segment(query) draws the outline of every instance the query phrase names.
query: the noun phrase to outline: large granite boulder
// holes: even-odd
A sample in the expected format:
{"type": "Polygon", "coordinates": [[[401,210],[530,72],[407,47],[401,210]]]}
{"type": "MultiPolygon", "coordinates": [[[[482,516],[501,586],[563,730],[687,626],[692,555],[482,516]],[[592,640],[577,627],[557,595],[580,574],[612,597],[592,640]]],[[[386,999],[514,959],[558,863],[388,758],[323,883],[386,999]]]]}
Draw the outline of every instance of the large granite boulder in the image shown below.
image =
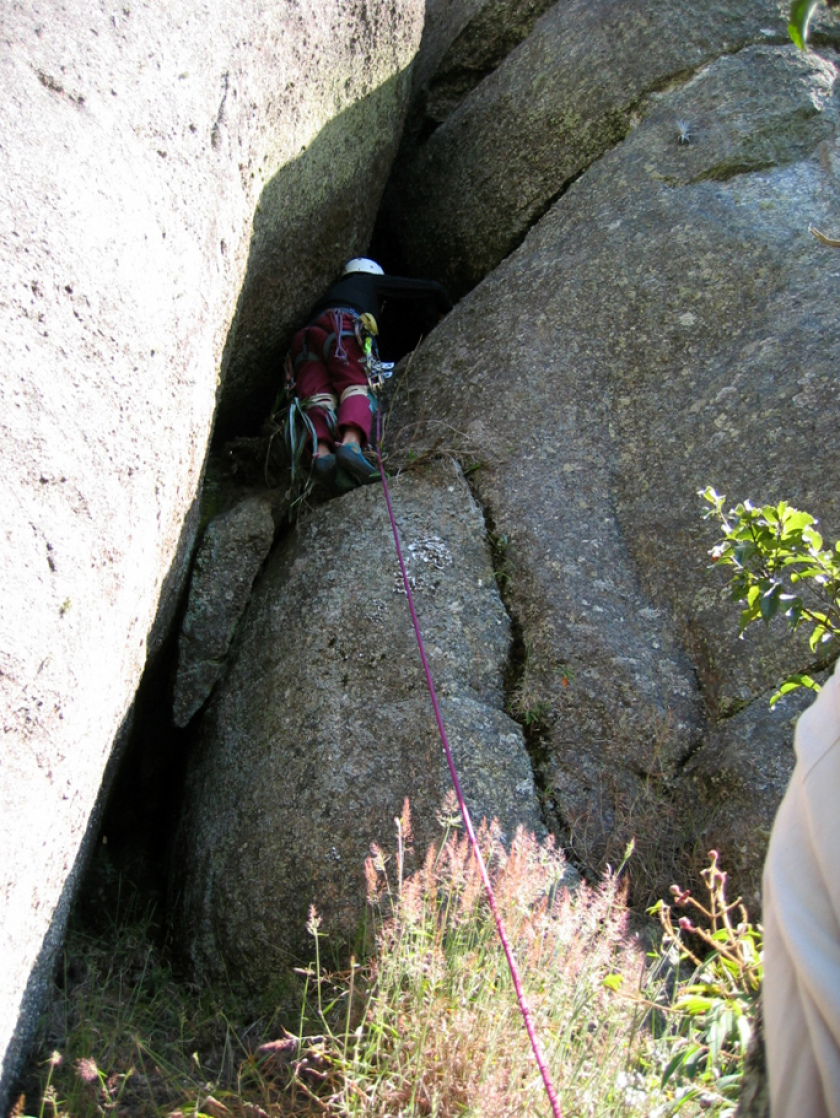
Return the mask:
{"type": "Polygon", "coordinates": [[[253,584],[269,552],[275,536],[275,506],[268,495],[255,494],[236,503],[232,508],[212,519],[204,532],[197,550],[190,580],[186,610],[178,638],[178,659],[173,688],[173,721],[177,727],[184,728],[207,700],[223,671],[229,648],[240,619],[247,605],[253,584]]]}
{"type": "MultiPolygon", "coordinates": [[[[700,749],[707,740],[709,762],[719,767],[721,751],[743,749],[746,706],[764,707],[780,675],[809,664],[807,645],[773,631],[735,640],[737,617],[708,566],[713,532],[701,519],[697,490],[708,483],[735,499],[786,499],[821,516],[827,537],[840,536],[836,297],[837,254],[809,235],[808,222],[835,231],[840,204],[834,65],[788,46],[749,48],[714,61],[686,82],[651,99],[644,120],[569,189],[513,254],[457,307],[416,355],[407,373],[412,453],[440,444],[471,464],[479,498],[505,547],[505,593],[528,650],[529,708],[545,710],[546,779],[554,787],[559,826],[591,848],[625,825],[657,828],[656,818],[639,818],[645,787],[678,786],[682,766],[695,755],[687,808],[705,774],[700,749]],[[681,144],[677,121],[687,122],[691,142],[681,144]]],[[[783,781],[778,764],[790,765],[790,708],[781,705],[746,731],[775,796],[783,781]]],[[[761,866],[753,843],[740,882],[753,895],[761,866]]],[[[745,779],[738,799],[748,819],[754,793],[745,779]]],[[[705,837],[726,843],[712,816],[705,837]]],[[[446,198],[457,208],[462,190],[446,198]]]]}
{"type": "Polygon", "coordinates": [[[0,843],[3,875],[0,914],[0,1109],[33,1024],[63,930],[105,768],[148,657],[159,646],[174,611],[197,524],[197,494],[213,418],[223,351],[235,309],[237,329],[227,347],[226,370],[232,393],[248,347],[247,323],[285,307],[289,288],[326,285],[343,256],[363,248],[386,169],[382,162],[400,135],[404,75],[421,36],[422,4],[306,1],[292,6],[224,1],[211,5],[4,5],[0,14],[0,258],[0,422],[3,440],[0,665],[4,742],[0,764],[0,843]],[[305,200],[289,192],[312,179],[326,159],[329,167],[305,200]],[[276,284],[262,263],[277,260],[281,236],[283,273],[276,284]],[[315,217],[322,208],[332,216],[322,228],[315,217]]]}
{"type": "MultiPolygon", "coordinates": [[[[351,942],[365,908],[364,862],[374,840],[387,850],[394,846],[394,819],[410,799],[418,854],[439,832],[437,818],[450,782],[401,579],[385,504],[379,486],[357,491],[320,507],[291,533],[272,556],[244,617],[228,671],[197,726],[174,882],[180,938],[199,973],[226,973],[257,989],[296,958],[309,959],[312,946],[305,933],[308,905],[316,904],[326,932],[351,942]]],[[[456,466],[447,463],[391,483],[395,511],[430,666],[462,784],[475,821],[496,816],[509,837],[519,823],[542,830],[531,769],[519,726],[504,712],[503,682],[511,639],[509,620],[498,595],[482,516],[456,466]]]]}
{"type": "Polygon", "coordinates": [[[554,0],[428,0],[425,29],[413,74],[412,87],[419,98],[418,115],[427,129],[441,123],[453,110],[462,98],[501,63],[508,53],[530,34],[538,18],[552,6],[554,0]]]}
{"type": "Polygon", "coordinates": [[[519,46],[466,96],[461,96],[470,73],[466,64],[441,67],[428,81],[425,96],[430,123],[443,122],[435,131],[420,130],[418,146],[401,157],[388,193],[390,221],[404,253],[419,271],[441,280],[455,298],[469,290],[519,244],[528,230],[582,171],[627,135],[645,112],[650,95],[670,85],[683,83],[709,60],[754,41],[782,40],[787,33],[778,0],[748,0],[735,6],[723,0],[701,4],[688,0],[572,0],[554,5],[519,46]]]}

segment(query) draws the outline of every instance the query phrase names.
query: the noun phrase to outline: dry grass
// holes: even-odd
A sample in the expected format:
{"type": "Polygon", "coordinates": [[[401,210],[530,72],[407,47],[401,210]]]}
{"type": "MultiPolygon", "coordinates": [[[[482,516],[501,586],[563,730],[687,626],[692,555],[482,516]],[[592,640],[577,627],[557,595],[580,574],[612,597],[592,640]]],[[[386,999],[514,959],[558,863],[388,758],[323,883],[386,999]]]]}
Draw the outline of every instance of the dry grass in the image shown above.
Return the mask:
{"type": "MultiPolygon", "coordinates": [[[[387,914],[380,928],[378,953],[370,972],[371,990],[365,1020],[350,1044],[348,1076],[358,1089],[342,1096],[334,1113],[390,1116],[397,1114],[526,1116],[546,1113],[546,1098],[529,1046],[506,965],[466,837],[452,834],[439,850],[430,849],[423,869],[388,897],[385,867],[373,866],[372,893],[387,914]]],[[[605,1112],[627,1065],[630,1036],[614,1026],[607,1005],[613,999],[602,980],[616,969],[640,979],[643,969],[642,957],[628,935],[621,887],[613,876],[594,889],[581,885],[573,894],[565,886],[566,862],[550,841],[543,845],[521,830],[507,852],[495,828],[483,826],[480,839],[506,927],[519,962],[533,1018],[567,1106],[580,1115],[605,1112]]]]}
{"type": "MultiPolygon", "coordinates": [[[[310,916],[315,962],[296,977],[301,986],[273,999],[269,1013],[258,1014],[229,990],[198,990],[177,980],[146,916],[123,918],[106,937],[73,931],[38,1055],[14,1118],[91,1118],[111,1114],[124,1118],[272,1118],[329,1115],[335,1118],[535,1118],[549,1114],[544,1088],[529,1045],[505,959],[467,840],[454,827],[411,877],[403,871],[411,836],[407,807],[398,829],[398,853],[392,864],[374,847],[366,869],[376,935],[374,955],[340,973],[326,974],[321,965],[323,941],[316,912],[310,916]]],[[[507,849],[495,826],[482,826],[479,837],[532,1013],[567,1118],[732,1114],[721,1094],[688,1083],[683,1073],[667,1072],[676,1054],[688,1058],[703,1041],[703,1021],[691,1021],[691,1048],[687,1046],[685,1017],[668,1009],[683,988],[665,951],[652,966],[629,929],[622,872],[609,874],[598,885],[567,888],[567,867],[561,851],[521,830],[507,849]]]]}
{"type": "MultiPolygon", "coordinates": [[[[139,910],[130,902],[106,932],[90,933],[80,926],[71,926],[59,975],[41,1031],[41,1042],[13,1111],[15,1118],[91,1118],[111,1114],[125,1118],[190,1118],[204,1113],[212,1118],[277,1118],[281,1115],[306,1116],[321,1112],[293,1082],[290,1054],[262,1048],[264,1041],[282,1031],[272,1015],[257,1017],[228,991],[200,990],[178,979],[149,912],[139,910]]],[[[295,1045],[295,1058],[306,1059],[308,1045],[295,1045]]]]}
{"type": "MultiPolygon", "coordinates": [[[[323,1026],[333,1063],[317,1094],[325,1113],[340,1118],[365,1115],[374,1118],[491,1116],[499,1118],[548,1115],[548,1102],[528,1042],[503,953],[466,838],[453,831],[440,848],[430,848],[422,870],[403,881],[400,856],[389,868],[376,848],[367,868],[370,900],[380,917],[375,958],[334,981],[313,970],[310,999],[320,998],[323,1026]],[[365,990],[361,1008],[353,998],[360,984],[365,990]]],[[[566,887],[567,864],[551,840],[541,843],[521,829],[507,850],[494,826],[480,829],[480,840],[504,921],[518,961],[529,1004],[566,1116],[667,1114],[668,1098],[659,1088],[658,1075],[669,1049],[653,1055],[654,1038],[648,1026],[651,1005],[664,994],[664,985],[629,932],[623,887],[617,874],[610,874],[597,886],[566,887]]],[[[317,917],[310,924],[318,943],[317,917]]]]}

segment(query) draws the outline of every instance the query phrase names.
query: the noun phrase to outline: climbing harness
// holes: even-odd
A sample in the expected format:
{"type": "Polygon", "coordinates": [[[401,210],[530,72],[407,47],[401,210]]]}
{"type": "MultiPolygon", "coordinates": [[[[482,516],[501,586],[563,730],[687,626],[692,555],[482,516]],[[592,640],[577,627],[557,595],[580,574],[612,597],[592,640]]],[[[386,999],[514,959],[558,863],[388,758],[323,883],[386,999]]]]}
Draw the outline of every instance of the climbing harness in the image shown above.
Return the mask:
{"type": "Polygon", "coordinates": [[[373,314],[365,313],[359,316],[356,326],[356,336],[363,353],[363,361],[370,389],[374,394],[382,388],[384,381],[392,376],[394,366],[394,362],[384,362],[380,359],[377,342],[378,334],[378,327],[373,314]]]}
{"type": "Polygon", "coordinates": [[[311,460],[307,471],[304,463],[306,448],[317,446],[317,436],[309,411],[314,408],[320,409],[333,436],[337,433],[337,409],[342,402],[354,396],[364,396],[369,399],[372,414],[376,413],[376,394],[393,372],[394,364],[380,360],[377,342],[378,328],[375,317],[369,313],[360,313],[352,308],[338,307],[326,311],[299,333],[300,347],[295,354],[291,348],[285,359],[285,381],[272,410],[272,418],[282,432],[290,463],[293,483],[302,487],[304,495],[311,486],[312,478],[311,460]],[[320,393],[302,398],[296,394],[296,374],[302,365],[313,359],[327,364],[331,359],[349,364],[349,358],[344,342],[349,337],[354,337],[362,353],[361,363],[366,375],[367,385],[351,385],[342,392],[339,400],[332,393],[320,393]],[[319,347],[310,336],[314,327],[327,335],[319,347]]]}
{"type": "Polygon", "coordinates": [[[507,961],[518,1002],[535,1059],[542,1078],[554,1118],[563,1118],[562,1111],[525,996],[515,958],[498,909],[494,892],[476,836],[454,763],[433,681],[415,608],[409,579],[403,557],[380,448],[381,430],[380,416],[377,412],[375,446],[378,464],[397,555],[420,656],[438,728],[452,781],[464,824],[507,961]]]}

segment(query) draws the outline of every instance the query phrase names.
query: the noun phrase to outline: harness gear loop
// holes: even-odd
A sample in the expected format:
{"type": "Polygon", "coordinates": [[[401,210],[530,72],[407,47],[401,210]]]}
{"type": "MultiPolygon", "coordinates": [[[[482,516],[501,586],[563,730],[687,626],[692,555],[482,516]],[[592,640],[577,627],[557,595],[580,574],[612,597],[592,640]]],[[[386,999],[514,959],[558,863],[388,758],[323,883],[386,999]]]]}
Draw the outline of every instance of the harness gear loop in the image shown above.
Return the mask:
{"type": "MultiPolygon", "coordinates": [[[[331,357],[346,363],[349,359],[343,343],[344,338],[354,336],[362,352],[362,362],[370,390],[374,393],[378,392],[385,380],[392,375],[394,363],[384,362],[380,360],[377,343],[378,327],[375,316],[369,312],[360,313],[350,308],[338,308],[327,312],[333,329],[326,337],[322,349],[323,363],[328,363],[331,357]],[[344,325],[348,318],[352,326],[344,325]]],[[[305,359],[299,354],[296,365],[305,359]]]]}
{"type": "Polygon", "coordinates": [[[369,394],[369,388],[365,385],[351,385],[344,390],[341,394],[339,403],[342,403],[349,398],[358,396],[367,398],[369,394]]]}
{"type": "Polygon", "coordinates": [[[300,403],[303,409],[307,411],[314,407],[319,408],[331,414],[327,416],[327,420],[331,427],[335,425],[335,418],[334,413],[338,402],[332,393],[317,393],[307,398],[300,403]]]}
{"type": "Polygon", "coordinates": [[[356,325],[356,333],[358,342],[364,354],[364,363],[370,389],[374,393],[378,392],[385,380],[391,376],[394,366],[394,362],[384,362],[379,358],[378,343],[378,325],[374,316],[368,312],[359,316],[356,325]]]}
{"type": "Polygon", "coordinates": [[[335,349],[333,353],[333,357],[344,364],[348,363],[349,359],[343,344],[343,338],[355,332],[343,329],[344,312],[334,309],[329,312],[333,327],[333,331],[328,337],[324,345],[325,360],[328,359],[328,348],[331,341],[335,341],[335,349]]]}
{"type": "MultiPolygon", "coordinates": [[[[296,483],[302,470],[303,454],[310,439],[313,446],[317,446],[317,434],[311,419],[307,413],[312,401],[308,399],[302,401],[294,394],[290,400],[284,422],[284,437],[290,460],[292,481],[296,483]]],[[[334,413],[327,412],[328,422],[331,414],[334,422],[334,413]]]]}

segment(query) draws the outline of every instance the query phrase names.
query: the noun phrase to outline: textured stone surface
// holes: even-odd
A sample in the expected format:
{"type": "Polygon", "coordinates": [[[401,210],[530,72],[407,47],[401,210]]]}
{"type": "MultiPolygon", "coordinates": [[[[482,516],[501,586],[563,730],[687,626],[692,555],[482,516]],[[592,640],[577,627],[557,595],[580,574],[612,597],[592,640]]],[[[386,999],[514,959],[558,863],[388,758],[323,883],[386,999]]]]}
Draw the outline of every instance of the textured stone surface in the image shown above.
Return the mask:
{"type": "Polygon", "coordinates": [[[473,0],[467,3],[455,3],[445,0],[428,5],[426,26],[414,76],[414,88],[422,90],[422,114],[427,125],[441,123],[454,109],[463,97],[500,64],[510,51],[527,37],[539,17],[552,6],[553,0],[473,0]]]}
{"type": "Polygon", "coordinates": [[[248,601],[253,583],[274,541],[275,523],[270,499],[262,496],[255,496],[242,502],[209,523],[198,548],[190,581],[187,609],[179,636],[178,660],[173,693],[173,719],[176,726],[184,727],[207,699],[221,674],[234,632],[248,601]]]}
{"type": "MultiPolygon", "coordinates": [[[[707,565],[714,532],[701,520],[697,489],[709,483],[735,500],[787,499],[820,515],[828,539],[840,535],[836,301],[837,256],[810,236],[807,223],[834,230],[840,206],[834,67],[792,48],[755,47],[715,61],[684,85],[655,97],[644,120],[616,149],[592,166],[530,233],[521,247],[457,307],[414,358],[408,375],[414,419],[425,425],[426,441],[442,440],[476,466],[475,483],[498,535],[507,537],[505,581],[510,605],[524,632],[532,697],[551,707],[547,737],[559,816],[572,830],[609,833],[614,824],[610,788],[631,797],[635,776],[652,772],[672,782],[709,729],[733,745],[746,740],[735,724],[725,733],[721,721],[755,702],[761,710],[782,673],[808,665],[807,647],[774,629],[735,640],[737,616],[707,565]],[[693,142],[679,145],[675,122],[691,122],[693,142]]],[[[784,778],[776,763],[790,739],[789,720],[780,708],[746,735],[776,795],[784,778]]],[[[757,827],[765,826],[768,799],[760,797],[757,827]]],[[[755,792],[747,786],[741,800],[748,818],[755,792]]],[[[745,889],[753,892],[760,866],[753,864],[745,889]]],[[[425,445],[412,426],[415,454],[425,445]]]]}
{"type": "Polygon", "coordinates": [[[225,341],[247,271],[249,278],[225,364],[232,387],[248,345],[246,324],[303,283],[289,271],[300,259],[289,250],[281,283],[257,282],[261,261],[278,259],[274,237],[285,237],[315,262],[306,282],[324,286],[344,255],[361,247],[374,211],[384,152],[400,133],[400,89],[421,33],[422,4],[309,1],[294,5],[185,1],[164,5],[5,4],[0,11],[0,405],[3,548],[0,557],[0,674],[4,735],[0,761],[0,836],[3,876],[0,912],[0,1108],[33,1022],[64,926],[88,824],[115,736],[124,724],[149,652],[159,645],[171,618],[196,527],[195,500],[211,428],[225,341]],[[309,152],[336,153],[346,153],[310,205],[332,210],[334,224],[319,226],[300,199],[279,189],[312,176],[309,152]],[[357,142],[367,119],[374,139],[366,146],[357,142]],[[355,224],[340,216],[358,203],[355,224]]]}
{"type": "MultiPolygon", "coordinates": [[[[554,5],[522,45],[457,105],[457,109],[397,168],[389,195],[391,220],[405,253],[419,273],[435,276],[457,297],[470,289],[509,253],[571,181],[625,136],[645,112],[648,95],[686,77],[717,56],[759,39],[784,40],[785,26],[777,0],[751,0],[734,6],[724,0],[699,5],[691,0],[572,0],[554,5]]],[[[429,85],[430,111],[442,117],[448,105],[446,75],[442,74],[429,85]],[[435,107],[434,81],[440,84],[441,109],[435,107]]]]}
{"type": "Polygon", "coordinates": [[[399,6],[399,15],[388,2],[366,5],[364,1],[335,5],[326,21],[314,0],[300,18],[300,34],[292,37],[279,88],[291,97],[305,73],[305,88],[318,90],[317,104],[298,112],[286,110],[276,138],[292,156],[277,174],[265,181],[256,205],[247,269],[223,359],[223,389],[216,426],[221,434],[259,429],[275,398],[285,350],[293,333],[347,259],[367,249],[382,192],[399,142],[409,89],[408,65],[419,41],[422,24],[422,0],[399,6]]]}
{"type": "MultiPolygon", "coordinates": [[[[223,959],[227,972],[255,986],[310,948],[304,929],[308,904],[315,902],[324,919],[324,929],[352,939],[364,906],[364,861],[373,840],[390,849],[404,797],[410,797],[418,852],[437,831],[436,817],[449,782],[380,489],[370,486],[320,507],[274,553],[245,615],[232,665],[199,723],[178,860],[182,878],[176,885],[180,934],[198,971],[218,973],[223,959]]],[[[532,776],[519,727],[503,712],[502,682],[510,638],[509,622],[496,590],[482,519],[458,470],[449,464],[404,477],[392,485],[395,510],[429,660],[463,786],[476,821],[495,814],[509,835],[517,823],[541,829],[532,776]]]]}
{"type": "Polygon", "coordinates": [[[480,17],[482,11],[492,0],[427,0],[425,19],[421,43],[412,72],[412,88],[416,91],[426,86],[439,67],[441,60],[453,43],[475,17],[480,17]]]}
{"type": "Polygon", "coordinates": [[[713,844],[725,852],[726,866],[737,892],[742,893],[749,912],[757,919],[761,904],[761,871],[774,817],[787,785],[794,764],[793,731],[797,717],[815,699],[812,691],[801,689],[787,696],[771,709],[769,705],[770,692],[763,694],[737,714],[712,725],[704,737],[703,745],[687,764],[684,775],[694,802],[702,814],[714,821],[713,844]]]}

